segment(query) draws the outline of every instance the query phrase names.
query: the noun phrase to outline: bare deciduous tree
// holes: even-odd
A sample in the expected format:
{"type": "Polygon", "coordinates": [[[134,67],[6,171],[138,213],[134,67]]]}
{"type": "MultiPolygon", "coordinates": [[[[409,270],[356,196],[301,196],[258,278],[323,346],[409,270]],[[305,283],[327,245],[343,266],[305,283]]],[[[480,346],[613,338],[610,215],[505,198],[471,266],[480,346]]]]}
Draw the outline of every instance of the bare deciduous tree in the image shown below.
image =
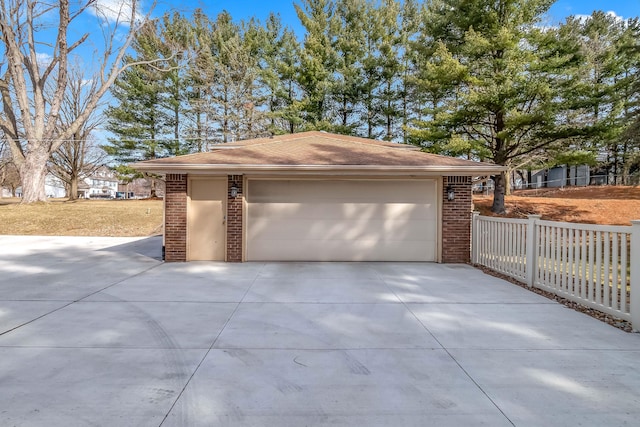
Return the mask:
{"type": "Polygon", "coordinates": [[[17,188],[20,186],[20,178],[16,167],[12,160],[5,143],[0,142],[0,198],[2,198],[2,191],[5,187],[11,192],[11,196],[15,197],[17,188]]]}
{"type": "Polygon", "coordinates": [[[0,95],[2,99],[2,110],[0,114],[0,127],[10,148],[13,160],[20,174],[23,193],[23,203],[46,201],[44,187],[48,161],[53,153],[58,150],[64,141],[72,139],[88,120],[102,98],[119,74],[127,67],[134,64],[123,64],[122,59],[138,28],[144,20],[138,12],[138,0],[124,0],[114,11],[112,2],[103,3],[97,0],[86,0],[70,5],[70,0],[51,2],[39,0],[0,0],[0,40],[3,44],[4,54],[0,59],[0,95]],[[87,99],[83,111],[64,127],[59,126],[62,107],[69,83],[71,53],[90,39],[90,33],[81,31],[78,18],[89,13],[96,16],[96,26],[92,34],[102,34],[105,48],[97,55],[98,69],[91,79],[96,82],[94,90],[87,99]],[[45,89],[48,85],[52,88],[51,92],[45,89]],[[82,34],[77,38],[72,37],[77,33],[82,34]]]}
{"type": "MultiPolygon", "coordinates": [[[[50,156],[49,171],[64,183],[69,200],[74,200],[78,198],[78,186],[80,179],[92,174],[106,159],[106,153],[96,145],[91,137],[91,132],[102,123],[102,116],[95,114],[96,109],[87,120],[68,140],[63,141],[59,148],[50,156]]],[[[96,92],[98,84],[95,80],[85,80],[81,64],[77,63],[70,69],[69,81],[61,109],[60,120],[60,127],[64,129],[74,122],[79,115],[87,109],[87,105],[92,95],[96,92]]]]}

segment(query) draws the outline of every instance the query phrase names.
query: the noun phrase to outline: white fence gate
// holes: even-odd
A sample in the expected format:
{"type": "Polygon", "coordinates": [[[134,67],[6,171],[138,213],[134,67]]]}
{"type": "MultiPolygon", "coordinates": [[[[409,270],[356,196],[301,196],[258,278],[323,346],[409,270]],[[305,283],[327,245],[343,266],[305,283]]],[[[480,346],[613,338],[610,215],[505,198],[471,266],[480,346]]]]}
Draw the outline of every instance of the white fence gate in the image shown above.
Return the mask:
{"type": "Polygon", "coordinates": [[[632,221],[632,226],[608,226],[542,221],[538,215],[530,215],[528,219],[512,219],[484,217],[474,212],[472,238],[472,262],[516,279],[525,283],[614,316],[631,322],[634,330],[640,330],[640,221],[632,221]]]}

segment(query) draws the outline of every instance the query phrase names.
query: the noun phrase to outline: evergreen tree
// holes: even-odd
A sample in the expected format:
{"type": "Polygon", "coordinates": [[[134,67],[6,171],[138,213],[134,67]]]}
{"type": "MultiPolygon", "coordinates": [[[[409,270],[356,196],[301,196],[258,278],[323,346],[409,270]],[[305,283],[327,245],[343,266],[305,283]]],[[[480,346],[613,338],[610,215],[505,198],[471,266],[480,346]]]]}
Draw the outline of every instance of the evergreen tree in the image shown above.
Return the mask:
{"type": "Polygon", "coordinates": [[[574,106],[574,110],[565,119],[581,129],[580,136],[565,140],[565,145],[547,153],[548,163],[557,164],[560,160],[571,164],[573,156],[582,161],[585,153],[591,153],[592,160],[601,155],[606,157],[605,166],[610,183],[621,183],[627,174],[625,164],[634,145],[626,136],[630,121],[629,117],[635,112],[638,95],[634,88],[635,75],[634,70],[639,66],[639,58],[632,46],[636,43],[638,29],[632,20],[627,22],[611,14],[596,10],[591,16],[578,18],[570,17],[560,27],[559,34],[568,39],[574,39],[581,53],[581,63],[574,69],[576,83],[566,101],[574,106]]]}
{"type": "Polygon", "coordinates": [[[623,184],[628,185],[633,184],[637,185],[640,181],[640,21],[638,17],[627,20],[624,32],[618,42],[618,57],[622,62],[622,77],[619,81],[619,92],[624,99],[623,112],[625,127],[621,135],[623,184]]]}
{"type": "Polygon", "coordinates": [[[267,122],[263,106],[266,101],[259,84],[259,74],[260,32],[255,21],[239,24],[234,23],[230,14],[222,11],[213,22],[205,18],[199,18],[198,43],[195,68],[191,73],[194,77],[194,90],[199,94],[195,98],[200,104],[200,112],[205,116],[211,138],[214,143],[223,143],[267,135],[267,122]]]}
{"type": "Polygon", "coordinates": [[[334,131],[345,134],[354,134],[359,126],[359,122],[356,115],[358,111],[363,88],[363,76],[362,70],[365,51],[365,35],[364,28],[367,14],[370,10],[367,6],[366,0],[337,0],[336,5],[335,19],[339,23],[337,33],[335,37],[335,48],[336,62],[335,77],[331,89],[331,94],[336,110],[334,131]]]}
{"type": "Polygon", "coordinates": [[[403,41],[409,41],[412,25],[406,20],[414,18],[405,12],[411,11],[412,1],[405,3],[404,9],[394,0],[384,0],[374,15],[378,16],[379,25],[382,30],[379,51],[379,63],[381,86],[378,93],[378,108],[381,118],[381,124],[383,128],[382,135],[383,139],[390,141],[395,139],[400,132],[398,128],[398,119],[402,116],[401,103],[401,94],[403,86],[403,71],[402,56],[409,54],[407,45],[403,45],[403,41]]]}
{"type": "Polygon", "coordinates": [[[124,163],[182,154],[191,151],[191,147],[181,139],[180,134],[182,107],[185,94],[185,88],[180,60],[184,60],[183,51],[186,26],[179,15],[165,15],[161,20],[149,21],[137,35],[132,46],[134,54],[126,57],[125,61],[136,62],[156,60],[158,65],[139,64],[130,67],[122,73],[116,81],[111,91],[116,103],[106,109],[107,124],[106,128],[115,135],[104,148],[106,152],[119,162],[124,163]]]}
{"type": "Polygon", "coordinates": [[[303,122],[301,115],[301,104],[299,100],[300,90],[297,84],[297,73],[300,62],[300,46],[294,33],[289,29],[283,27],[279,16],[272,14],[268,17],[262,33],[260,63],[260,80],[266,93],[270,132],[276,134],[293,133],[300,129],[303,122]]]}
{"type": "MultiPolygon", "coordinates": [[[[514,162],[572,134],[562,120],[565,109],[562,78],[574,57],[564,51],[565,46],[555,38],[554,33],[535,26],[551,5],[552,0],[434,0],[429,6],[425,28],[434,40],[434,51],[439,52],[431,58],[429,73],[441,87],[431,92],[446,88],[429,110],[433,119],[428,122],[416,122],[417,132],[412,133],[415,143],[437,148],[443,144],[457,146],[459,150],[472,150],[477,157],[490,160],[499,165],[513,167],[514,162]],[[456,70],[453,74],[448,74],[447,69],[456,70]]],[[[504,197],[507,185],[507,172],[494,177],[495,189],[492,210],[498,213],[504,213],[504,197]]]]}
{"type": "Polygon", "coordinates": [[[151,180],[151,193],[154,198],[157,177],[138,173],[126,165],[132,162],[185,154],[192,151],[191,141],[181,138],[183,107],[186,93],[183,72],[183,62],[187,61],[185,53],[185,43],[188,36],[186,23],[179,14],[166,15],[160,20],[148,21],[140,30],[132,44],[134,54],[124,57],[125,62],[138,63],[127,68],[115,81],[111,91],[116,104],[107,108],[104,114],[107,118],[106,129],[115,135],[103,148],[106,153],[119,163],[117,170],[122,179],[131,179],[142,176],[151,180]]]}
{"type": "Polygon", "coordinates": [[[193,58],[187,69],[186,74],[188,82],[187,103],[188,114],[185,131],[188,138],[194,142],[196,151],[201,152],[209,150],[211,145],[220,141],[216,136],[217,129],[212,112],[212,91],[209,83],[212,74],[213,54],[211,50],[211,35],[214,30],[213,23],[204,13],[201,9],[197,9],[194,13],[191,24],[193,37],[191,46],[193,58]]]}
{"type": "Polygon", "coordinates": [[[610,121],[612,130],[606,134],[611,137],[608,145],[610,170],[616,178],[615,183],[629,185],[631,169],[634,165],[634,158],[636,171],[640,170],[640,138],[631,130],[634,115],[638,114],[640,105],[640,23],[637,18],[624,21],[618,19],[612,24],[617,31],[614,45],[615,49],[612,67],[615,71],[612,84],[615,103],[614,111],[618,113],[617,117],[610,121]]]}
{"type": "Polygon", "coordinates": [[[302,92],[303,113],[307,128],[328,129],[332,127],[331,115],[333,107],[330,102],[330,94],[335,81],[335,74],[338,62],[338,58],[335,49],[335,40],[339,31],[340,23],[335,14],[335,3],[330,0],[302,0],[300,4],[294,4],[298,17],[306,30],[298,73],[298,84],[302,92]]]}
{"type": "Polygon", "coordinates": [[[366,5],[365,15],[366,17],[363,27],[364,35],[364,48],[361,73],[362,77],[362,82],[360,92],[360,97],[361,109],[359,118],[364,128],[360,133],[367,138],[376,138],[380,136],[379,128],[381,123],[380,110],[380,105],[378,101],[378,92],[382,81],[381,60],[381,50],[382,36],[385,31],[383,27],[382,18],[378,9],[374,8],[369,1],[366,5]]]}
{"type": "Polygon", "coordinates": [[[416,0],[404,0],[400,13],[398,34],[399,54],[399,73],[398,96],[399,108],[398,113],[402,121],[401,131],[403,143],[409,143],[409,124],[412,119],[420,117],[421,93],[415,85],[417,71],[419,68],[418,64],[424,59],[418,48],[420,44],[418,39],[422,30],[420,24],[424,11],[416,0]]]}

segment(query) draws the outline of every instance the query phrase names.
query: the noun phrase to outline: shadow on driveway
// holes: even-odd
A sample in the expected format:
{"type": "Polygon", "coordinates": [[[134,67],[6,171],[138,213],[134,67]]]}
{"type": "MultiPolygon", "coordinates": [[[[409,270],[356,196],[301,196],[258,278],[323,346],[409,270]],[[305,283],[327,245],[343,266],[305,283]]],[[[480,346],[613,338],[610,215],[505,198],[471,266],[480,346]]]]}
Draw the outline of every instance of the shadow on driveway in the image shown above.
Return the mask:
{"type": "Polygon", "coordinates": [[[157,260],[162,261],[162,248],[163,240],[162,235],[156,235],[126,243],[115,245],[100,250],[103,251],[121,253],[135,253],[157,260]]]}

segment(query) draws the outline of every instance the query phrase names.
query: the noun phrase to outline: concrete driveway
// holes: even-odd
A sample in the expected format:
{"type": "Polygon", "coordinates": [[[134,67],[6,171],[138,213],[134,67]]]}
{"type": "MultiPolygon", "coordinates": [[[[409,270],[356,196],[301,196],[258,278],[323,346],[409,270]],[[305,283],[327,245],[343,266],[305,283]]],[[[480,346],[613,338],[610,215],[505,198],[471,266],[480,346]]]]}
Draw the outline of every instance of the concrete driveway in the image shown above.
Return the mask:
{"type": "Polygon", "coordinates": [[[325,425],[362,426],[603,426],[637,425],[640,418],[640,335],[626,333],[468,266],[413,263],[210,263],[164,264],[159,261],[159,239],[17,237],[0,235],[0,426],[302,426],[325,425]]]}

